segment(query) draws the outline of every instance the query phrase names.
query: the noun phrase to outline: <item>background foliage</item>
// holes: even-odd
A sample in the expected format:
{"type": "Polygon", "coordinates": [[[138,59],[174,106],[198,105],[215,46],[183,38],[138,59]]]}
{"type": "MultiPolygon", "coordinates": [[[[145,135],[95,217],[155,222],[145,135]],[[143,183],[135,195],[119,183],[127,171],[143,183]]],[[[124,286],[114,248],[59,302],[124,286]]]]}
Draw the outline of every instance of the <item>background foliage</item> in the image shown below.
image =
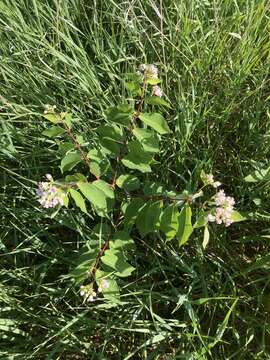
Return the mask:
{"type": "Polygon", "coordinates": [[[0,354],[3,359],[205,359],[269,359],[269,317],[270,299],[269,276],[270,258],[269,235],[269,136],[269,5],[267,1],[196,1],[174,1],[170,0],[148,1],[49,1],[33,0],[11,1],[1,0],[0,5],[1,70],[0,114],[1,218],[0,243],[1,248],[0,293],[1,310],[0,327],[0,354]],[[167,109],[165,115],[173,133],[161,150],[162,160],[158,180],[176,183],[180,190],[193,187],[201,168],[212,171],[238,201],[237,207],[249,215],[250,221],[232,225],[229,229],[211,228],[209,244],[205,251],[201,251],[202,233],[192,238],[188,245],[180,249],[156,236],[135,239],[137,254],[133,260],[137,272],[122,282],[122,306],[110,307],[101,301],[86,307],[66,276],[74,265],[78,252],[86,241],[94,224],[72,208],[52,220],[34,199],[36,184],[46,172],[60,176],[59,159],[54,142],[42,135],[44,123],[41,117],[45,104],[56,104],[59,109],[72,111],[77,120],[76,128],[91,142],[99,125],[103,122],[106,108],[120,102],[126,96],[121,74],[135,71],[139,63],[157,63],[161,73],[163,90],[174,106],[173,110],[167,109]]]}

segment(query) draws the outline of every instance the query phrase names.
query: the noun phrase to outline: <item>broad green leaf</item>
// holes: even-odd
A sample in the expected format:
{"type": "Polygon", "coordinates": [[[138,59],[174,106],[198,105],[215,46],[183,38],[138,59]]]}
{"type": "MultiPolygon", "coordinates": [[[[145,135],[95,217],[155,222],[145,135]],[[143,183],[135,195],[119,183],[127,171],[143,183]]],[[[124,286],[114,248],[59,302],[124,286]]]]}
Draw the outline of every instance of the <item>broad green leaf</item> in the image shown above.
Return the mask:
{"type": "Polygon", "coordinates": [[[83,145],[81,144],[85,143],[85,141],[82,135],[76,135],[76,140],[78,144],[83,145]]]}
{"type": "Polygon", "coordinates": [[[210,236],[207,224],[204,228],[204,233],[203,242],[202,244],[204,250],[208,244],[210,236]]]}
{"type": "Polygon", "coordinates": [[[146,97],[145,102],[148,104],[153,105],[164,106],[170,108],[171,108],[170,104],[167,101],[160,97],[156,96],[149,96],[151,97],[146,97]]]}
{"type": "Polygon", "coordinates": [[[155,182],[145,182],[143,189],[144,194],[149,196],[156,195],[165,195],[166,191],[165,187],[161,183],[155,182]]]}
{"type": "Polygon", "coordinates": [[[169,240],[173,239],[177,233],[179,224],[178,225],[178,221],[179,213],[177,207],[174,205],[170,205],[162,212],[161,217],[160,230],[166,235],[166,239],[169,240]]]}
{"type": "Polygon", "coordinates": [[[193,229],[191,221],[192,212],[190,206],[188,205],[184,205],[181,210],[179,217],[179,227],[177,236],[179,240],[179,246],[181,246],[185,244],[188,240],[193,231],[193,229]]]}
{"type": "Polygon", "coordinates": [[[80,190],[83,194],[92,204],[94,208],[99,215],[103,217],[110,211],[111,211],[114,203],[114,194],[110,186],[105,182],[101,180],[98,180],[90,184],[88,183],[78,182],[78,186],[80,190]]]}
{"type": "Polygon", "coordinates": [[[137,189],[140,187],[140,183],[139,179],[135,176],[131,175],[120,175],[116,181],[117,186],[120,188],[122,188],[127,191],[132,191],[137,189]]]}
{"type": "Polygon", "coordinates": [[[136,128],[133,129],[133,133],[138,140],[141,144],[143,146],[144,150],[148,152],[155,153],[159,152],[159,141],[157,135],[153,131],[146,129],[136,127],[136,128]]]}
{"type": "Polygon", "coordinates": [[[170,130],[166,121],[162,115],[158,113],[141,113],[139,116],[140,120],[144,122],[147,125],[151,127],[161,135],[166,134],[170,132],[170,130]]]}
{"type": "Polygon", "coordinates": [[[135,222],[139,212],[145,204],[145,200],[144,202],[141,198],[135,198],[130,202],[126,208],[125,212],[124,221],[124,227],[126,231],[130,231],[135,222]]]}
{"type": "Polygon", "coordinates": [[[122,160],[122,163],[127,167],[131,169],[135,169],[140,171],[144,173],[147,172],[151,172],[151,168],[149,164],[150,163],[152,159],[152,155],[145,151],[139,141],[135,140],[136,141],[133,141],[128,144],[129,152],[122,160]]]}
{"type": "Polygon", "coordinates": [[[128,90],[133,94],[137,94],[138,96],[141,92],[141,90],[140,83],[135,81],[130,81],[132,82],[125,82],[125,86],[127,90],[128,90]]]}
{"type": "Polygon", "coordinates": [[[67,128],[71,128],[72,126],[73,119],[72,118],[72,114],[70,113],[61,113],[62,121],[69,127],[67,128]]]}
{"type": "Polygon", "coordinates": [[[99,189],[106,195],[107,201],[108,210],[110,211],[113,208],[114,204],[114,198],[115,198],[113,189],[110,184],[109,184],[102,180],[97,180],[92,183],[92,184],[99,189]]]}
{"type": "Polygon", "coordinates": [[[100,144],[103,150],[106,154],[111,156],[114,157],[119,154],[120,150],[120,145],[122,145],[125,138],[125,136],[122,128],[114,124],[110,125],[111,126],[105,125],[99,126],[97,129],[98,135],[99,133],[100,144]]]}
{"type": "Polygon", "coordinates": [[[104,256],[101,257],[101,261],[106,265],[111,268],[115,270],[115,275],[121,277],[126,277],[131,275],[131,273],[136,269],[133,267],[126,261],[124,256],[122,252],[114,249],[108,249],[107,251],[106,249],[104,256]]]}
{"type": "Polygon", "coordinates": [[[72,189],[70,189],[69,192],[75,203],[77,207],[79,207],[83,212],[87,213],[87,210],[85,205],[85,201],[81,194],[76,190],[72,189]]]}
{"type": "Polygon", "coordinates": [[[97,133],[98,133],[101,140],[104,139],[106,139],[114,141],[118,143],[118,144],[122,144],[124,139],[125,139],[125,135],[122,128],[114,124],[110,124],[112,125],[100,125],[97,129],[97,133]]]}
{"type": "Polygon", "coordinates": [[[160,83],[162,81],[160,79],[154,78],[149,78],[145,81],[149,84],[152,85],[156,85],[160,83]]]}
{"type": "Polygon", "coordinates": [[[71,150],[75,149],[74,148],[74,147],[73,143],[67,142],[61,142],[58,147],[59,151],[62,156],[64,155],[71,150]]]}
{"type": "Polygon", "coordinates": [[[66,132],[65,129],[62,128],[57,126],[54,126],[48,129],[43,131],[42,134],[50,138],[53,138],[58,136],[61,135],[66,132]]]}
{"type": "Polygon", "coordinates": [[[135,244],[134,241],[127,232],[123,231],[117,231],[114,235],[112,240],[110,240],[110,249],[119,250],[117,251],[131,250],[135,248],[135,244]]]}
{"type": "Polygon", "coordinates": [[[136,225],[139,231],[141,236],[143,237],[149,233],[158,230],[160,226],[160,217],[161,209],[163,205],[162,201],[153,202],[149,201],[148,201],[145,206],[141,209],[138,216],[136,220],[136,225]]]}
{"type": "Polygon", "coordinates": [[[79,153],[77,152],[71,152],[67,153],[63,159],[62,159],[60,168],[61,168],[62,173],[66,171],[72,170],[77,164],[81,162],[81,157],[79,153]]]}
{"type": "Polygon", "coordinates": [[[80,173],[76,173],[72,175],[68,175],[65,177],[65,181],[68,182],[79,182],[77,181],[83,182],[87,182],[87,178],[82,174],[80,173]]]}
{"type": "Polygon", "coordinates": [[[44,114],[43,117],[53,123],[56,124],[60,122],[61,122],[61,117],[60,119],[59,115],[51,113],[49,114],[44,114]]]}
{"type": "Polygon", "coordinates": [[[234,223],[235,222],[239,222],[247,220],[247,218],[243,216],[237,211],[233,211],[231,217],[234,223]]]}
{"type": "Polygon", "coordinates": [[[124,164],[127,168],[140,171],[143,173],[148,173],[152,171],[150,166],[149,164],[141,163],[141,162],[137,160],[135,156],[128,155],[122,160],[123,166],[124,164]]]}
{"type": "Polygon", "coordinates": [[[123,104],[116,106],[112,107],[107,110],[106,115],[108,120],[127,127],[130,125],[131,120],[133,112],[133,109],[127,104],[123,104]]]}
{"type": "Polygon", "coordinates": [[[97,149],[93,149],[88,152],[87,157],[91,160],[90,165],[90,172],[96,176],[97,177],[99,177],[106,174],[111,171],[111,168],[110,163],[107,158],[103,155],[101,151],[97,149]]]}
{"type": "Polygon", "coordinates": [[[255,171],[251,174],[245,177],[244,180],[247,182],[254,182],[269,181],[270,179],[270,166],[264,169],[259,169],[255,171]]]}

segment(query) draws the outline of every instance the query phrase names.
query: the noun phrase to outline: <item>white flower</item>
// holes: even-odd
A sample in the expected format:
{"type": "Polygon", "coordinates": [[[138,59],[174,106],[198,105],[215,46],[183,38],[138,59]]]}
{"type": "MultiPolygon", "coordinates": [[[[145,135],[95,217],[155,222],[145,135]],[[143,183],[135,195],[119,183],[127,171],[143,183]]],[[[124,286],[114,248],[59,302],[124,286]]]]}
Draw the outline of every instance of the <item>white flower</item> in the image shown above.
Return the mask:
{"type": "Polygon", "coordinates": [[[213,184],[213,187],[216,188],[220,187],[222,184],[221,182],[217,181],[216,180],[213,184]]]}

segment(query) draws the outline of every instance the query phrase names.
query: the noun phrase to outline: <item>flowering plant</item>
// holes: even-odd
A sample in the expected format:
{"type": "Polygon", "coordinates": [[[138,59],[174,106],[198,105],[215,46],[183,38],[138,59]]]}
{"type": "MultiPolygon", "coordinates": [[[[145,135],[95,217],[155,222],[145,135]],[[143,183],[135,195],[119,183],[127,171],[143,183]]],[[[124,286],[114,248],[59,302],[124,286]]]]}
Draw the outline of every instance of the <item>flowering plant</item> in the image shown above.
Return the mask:
{"type": "Polygon", "coordinates": [[[205,199],[204,188],[218,189],[222,184],[215,180],[212,174],[201,173],[202,186],[193,194],[186,190],[179,192],[153,180],[159,164],[160,144],[165,136],[170,136],[170,127],[162,114],[162,109],[171,107],[170,103],[166,100],[159,85],[158,70],[155,65],[141,65],[137,74],[127,74],[125,84],[128,94],[128,101],[107,109],[105,123],[97,127],[98,146],[89,147],[81,135],[74,133],[74,120],[71,113],[57,113],[55,107],[47,107],[43,116],[54,125],[44,131],[43,135],[55,139],[63,155],[60,166],[62,174],[69,173],[63,179],[55,181],[50,173],[46,175],[48,181],[39,183],[37,194],[41,205],[46,208],[56,207],[58,212],[62,206],[76,206],[84,213],[91,216],[97,225],[93,227],[91,238],[81,250],[77,265],[70,274],[75,283],[80,287],[80,293],[86,301],[94,301],[99,295],[114,302],[119,301],[119,289],[116,279],[130,276],[135,269],[130,263],[136,246],[132,236],[137,231],[141,237],[145,237],[150,233],[159,232],[169,241],[177,238],[179,246],[185,245],[196,228],[205,227],[203,246],[206,246],[209,238],[208,223],[213,222],[227,226],[244,219],[234,208],[235,202],[233,198],[226,196],[222,189],[205,199]],[[81,171],[72,172],[80,167],[81,171]],[[160,108],[161,112],[157,112],[155,108],[160,108]]]}

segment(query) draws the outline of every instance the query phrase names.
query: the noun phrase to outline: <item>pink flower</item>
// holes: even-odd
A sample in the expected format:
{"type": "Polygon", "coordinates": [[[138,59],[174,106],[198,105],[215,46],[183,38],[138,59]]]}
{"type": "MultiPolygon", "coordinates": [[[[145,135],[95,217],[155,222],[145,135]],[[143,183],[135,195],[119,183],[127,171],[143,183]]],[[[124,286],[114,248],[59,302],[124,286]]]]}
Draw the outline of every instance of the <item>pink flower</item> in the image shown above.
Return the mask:
{"type": "Polygon", "coordinates": [[[59,189],[50,181],[51,182],[39,182],[38,184],[38,188],[36,191],[37,195],[39,198],[38,200],[41,205],[45,208],[51,208],[55,207],[58,205],[64,206],[64,192],[59,189]]]}
{"type": "Polygon", "coordinates": [[[163,96],[163,93],[160,87],[156,85],[154,87],[153,85],[152,93],[154,96],[161,97],[163,96]]]}

